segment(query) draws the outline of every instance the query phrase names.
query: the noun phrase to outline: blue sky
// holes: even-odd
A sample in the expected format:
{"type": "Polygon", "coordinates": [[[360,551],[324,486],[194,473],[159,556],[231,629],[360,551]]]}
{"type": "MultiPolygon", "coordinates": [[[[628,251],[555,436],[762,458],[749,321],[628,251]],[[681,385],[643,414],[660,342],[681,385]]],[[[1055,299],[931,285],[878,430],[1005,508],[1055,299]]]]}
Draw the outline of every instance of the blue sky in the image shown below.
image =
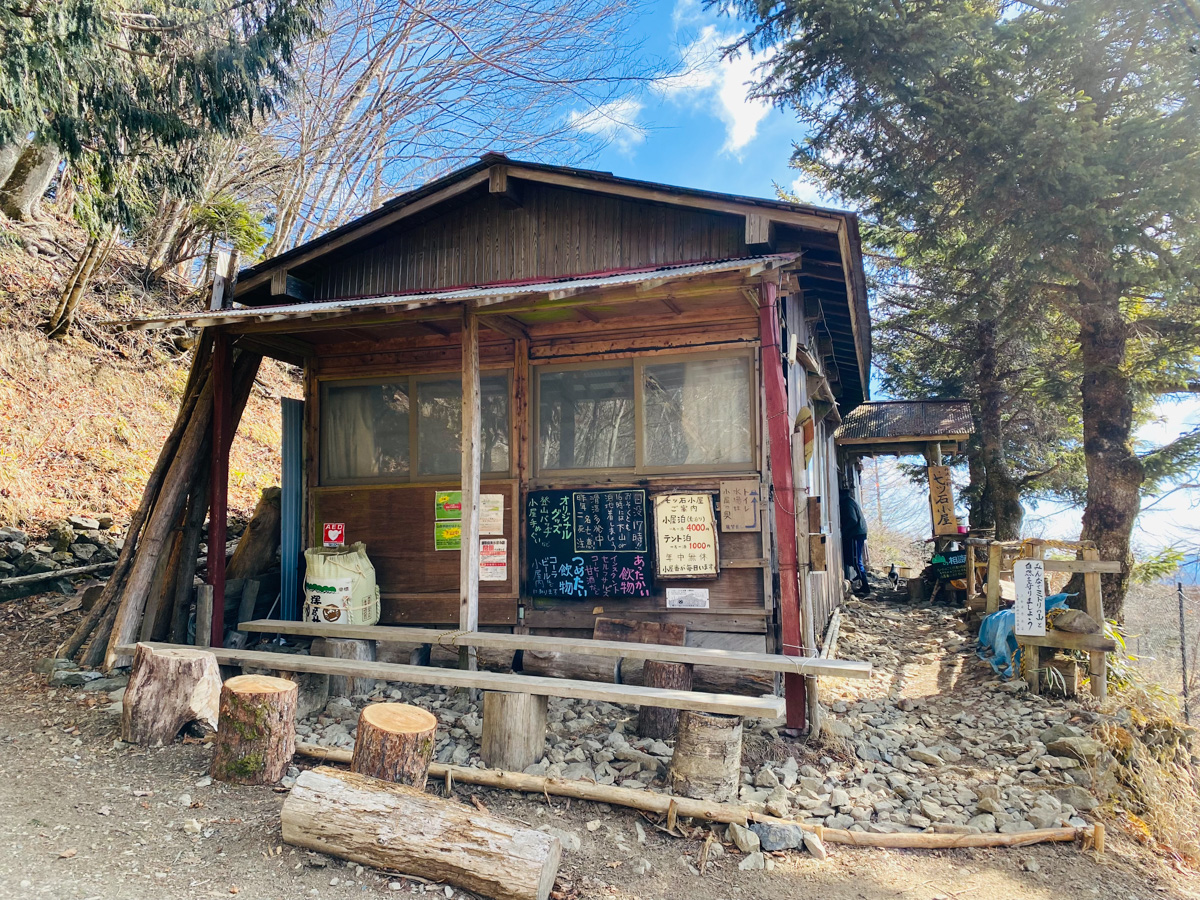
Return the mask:
{"type": "MultiPolygon", "coordinates": [[[[655,0],[645,4],[639,26],[646,38],[647,49],[668,56],[668,62],[682,62],[687,74],[666,81],[661,91],[616,102],[601,115],[581,118],[579,126],[610,140],[604,150],[586,165],[628,177],[751,196],[774,197],[777,184],[792,190],[807,201],[836,206],[800,180],[788,164],[792,144],[802,132],[791,115],[746,98],[746,84],[758,59],[723,60],[717,51],[739,34],[739,23],[705,10],[701,0],[655,0]]],[[[1200,541],[1200,495],[1183,491],[1159,501],[1141,515],[1134,542],[1147,551],[1178,542],[1195,548],[1200,541]]],[[[1157,420],[1139,431],[1139,440],[1158,445],[1200,425],[1200,397],[1159,403],[1157,420]]],[[[1028,510],[1027,529],[1047,537],[1066,539],[1078,536],[1080,511],[1061,504],[1042,504],[1028,510]]]]}

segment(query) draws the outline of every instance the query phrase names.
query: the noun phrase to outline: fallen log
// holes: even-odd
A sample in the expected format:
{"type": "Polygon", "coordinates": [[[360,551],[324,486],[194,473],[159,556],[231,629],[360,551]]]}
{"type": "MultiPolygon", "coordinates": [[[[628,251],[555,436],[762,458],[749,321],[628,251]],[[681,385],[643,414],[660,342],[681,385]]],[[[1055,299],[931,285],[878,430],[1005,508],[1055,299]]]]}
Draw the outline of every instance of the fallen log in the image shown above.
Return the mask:
{"type": "Polygon", "coordinates": [[[272,567],[280,545],[281,513],[281,488],[269,487],[262,490],[260,498],[231,558],[227,564],[226,579],[251,578],[262,574],[272,567]]]}
{"type": "MultiPolygon", "coordinates": [[[[1014,834],[938,834],[916,833],[878,834],[826,828],[767,815],[737,804],[696,800],[643,790],[601,785],[589,782],[497,770],[448,765],[434,762],[429,768],[429,777],[479,786],[607,803],[664,815],[674,806],[676,815],[727,824],[757,823],[795,826],[818,835],[827,843],[884,848],[949,849],[964,847],[1021,847],[1044,842],[1067,842],[1082,838],[1103,850],[1104,825],[1098,823],[1092,826],[1052,828],[1014,834]]],[[[297,743],[297,754],[331,762],[349,764],[351,752],[308,743],[297,743]]]]}
{"type": "Polygon", "coordinates": [[[14,577],[6,579],[0,579],[0,588],[30,584],[66,577],[96,573],[117,566],[117,561],[109,561],[100,563],[14,577]]]}
{"type": "Polygon", "coordinates": [[[448,884],[498,900],[548,900],[562,855],[559,839],[453,801],[440,799],[417,789],[327,767],[320,767],[301,773],[281,810],[282,836],[287,843],[343,858],[377,869],[389,869],[448,884]]]}

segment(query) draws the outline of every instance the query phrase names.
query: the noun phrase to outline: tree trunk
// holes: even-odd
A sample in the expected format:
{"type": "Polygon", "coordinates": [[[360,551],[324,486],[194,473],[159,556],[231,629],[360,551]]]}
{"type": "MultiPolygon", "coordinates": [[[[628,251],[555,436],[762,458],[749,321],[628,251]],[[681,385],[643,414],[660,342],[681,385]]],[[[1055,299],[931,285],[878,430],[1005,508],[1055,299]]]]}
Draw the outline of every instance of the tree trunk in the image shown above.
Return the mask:
{"type": "Polygon", "coordinates": [[[342,858],[376,869],[392,870],[451,885],[496,900],[548,900],[560,861],[561,845],[558,839],[453,801],[436,798],[410,786],[394,784],[325,766],[302,773],[283,805],[281,817],[284,842],[342,858]]]}
{"type": "Polygon", "coordinates": [[[428,769],[432,760],[438,720],[432,713],[415,706],[396,703],[379,703],[366,706],[360,716],[351,766],[353,772],[391,782],[409,785],[419,790],[425,789],[428,769]]]}
{"type": "Polygon", "coordinates": [[[39,203],[49,186],[61,160],[57,148],[49,144],[39,142],[27,146],[14,165],[10,174],[0,190],[0,211],[16,221],[28,221],[38,211],[39,203]]]}
{"type": "Polygon", "coordinates": [[[740,717],[693,711],[682,711],[679,717],[674,754],[669,769],[669,780],[673,793],[692,798],[724,802],[736,800],[741,778],[742,721],[740,717]]]}
{"type": "MultiPolygon", "coordinates": [[[[693,668],[690,664],[662,662],[647,659],[642,666],[643,682],[644,686],[690,691],[693,684],[693,668]]],[[[640,737],[666,740],[674,738],[680,711],[671,708],[642,706],[639,710],[637,732],[640,737]]]]}
{"type": "Polygon", "coordinates": [[[997,540],[1015,540],[1020,538],[1023,510],[1020,500],[1020,485],[1013,476],[1006,457],[1003,411],[1005,390],[997,375],[997,322],[991,318],[983,318],[977,324],[977,365],[976,374],[979,396],[978,435],[979,461],[983,476],[978,497],[978,505],[972,507],[971,526],[995,527],[997,540]]]}
{"type": "Polygon", "coordinates": [[[1101,559],[1123,563],[1123,573],[1102,575],[1105,616],[1121,621],[1132,559],[1130,545],[1132,530],[1140,508],[1140,493],[1144,478],[1143,464],[1134,452],[1132,440],[1134,399],[1131,381],[1125,370],[1128,324],[1121,313],[1119,293],[1115,288],[1104,292],[1080,288],[1082,312],[1080,319],[1080,343],[1083,372],[1081,385],[1085,464],[1087,476],[1086,503],[1082,519],[1081,540],[1095,542],[1101,559]]]}
{"type": "Polygon", "coordinates": [[[244,784],[274,784],[282,778],[295,752],[295,719],[297,696],[297,684],[284,679],[257,675],[242,675],[229,679],[221,689],[218,732],[211,770],[212,778],[221,781],[244,784]]]}
{"type": "MultiPolygon", "coordinates": [[[[327,637],[323,639],[323,647],[311,650],[316,655],[322,655],[331,658],[372,662],[376,661],[376,647],[374,641],[327,637]]],[[[329,692],[331,697],[348,697],[369,695],[374,689],[376,678],[365,677],[330,676],[329,692]]]]}
{"type": "Polygon", "coordinates": [[[79,260],[61,293],[55,309],[43,327],[49,337],[59,337],[65,335],[71,326],[79,302],[85,293],[95,272],[103,265],[115,244],[116,230],[112,229],[103,237],[90,237],[79,260]]]}
{"type": "Polygon", "coordinates": [[[545,746],[548,697],[497,691],[485,691],[483,706],[483,726],[480,751],[484,764],[492,768],[520,771],[540,760],[544,754],[545,746]]]}
{"type": "Polygon", "coordinates": [[[0,146],[0,187],[3,187],[8,180],[27,145],[28,141],[16,141],[0,146]]]}
{"type": "Polygon", "coordinates": [[[174,643],[185,643],[187,634],[187,626],[192,598],[202,529],[209,502],[208,488],[210,480],[211,467],[200,465],[198,477],[194,481],[190,492],[183,533],[179,567],[175,574],[173,590],[170,641],[174,643]]]}
{"type": "Polygon", "coordinates": [[[149,746],[170,744],[185,725],[197,721],[211,729],[217,728],[219,701],[222,687],[218,663],[212,653],[200,650],[178,649],[154,649],[144,644],[137,644],[131,675],[122,702],[121,729],[122,741],[149,746]]]}

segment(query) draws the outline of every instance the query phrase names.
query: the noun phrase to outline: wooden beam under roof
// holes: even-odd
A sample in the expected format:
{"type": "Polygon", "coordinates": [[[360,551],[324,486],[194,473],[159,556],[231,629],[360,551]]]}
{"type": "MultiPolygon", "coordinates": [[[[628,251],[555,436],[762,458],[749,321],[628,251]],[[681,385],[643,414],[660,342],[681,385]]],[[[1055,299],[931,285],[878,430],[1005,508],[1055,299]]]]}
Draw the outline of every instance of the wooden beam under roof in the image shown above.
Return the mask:
{"type": "Polygon", "coordinates": [[[526,326],[518,320],[509,315],[499,314],[480,314],[481,324],[515,340],[528,340],[530,335],[526,326]]]}
{"type": "Polygon", "coordinates": [[[509,178],[508,167],[503,165],[495,165],[488,170],[489,180],[489,193],[498,197],[504,206],[511,209],[520,208],[522,203],[518,187],[513,179],[509,178]]]}

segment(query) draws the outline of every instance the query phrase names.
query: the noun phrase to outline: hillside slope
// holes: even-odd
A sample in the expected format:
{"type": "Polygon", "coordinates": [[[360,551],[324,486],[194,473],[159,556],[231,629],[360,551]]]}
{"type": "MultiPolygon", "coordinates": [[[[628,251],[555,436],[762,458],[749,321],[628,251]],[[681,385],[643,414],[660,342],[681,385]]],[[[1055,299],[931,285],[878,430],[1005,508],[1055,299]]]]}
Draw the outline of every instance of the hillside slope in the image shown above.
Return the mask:
{"type": "MultiPolygon", "coordinates": [[[[175,416],[189,367],[194,335],[183,329],[162,332],[119,334],[101,322],[196,307],[200,301],[165,289],[147,291],[136,278],[140,261],[134,253],[119,248],[99,274],[79,308],[76,326],[64,340],[50,340],[38,329],[83,243],[80,231],[67,222],[47,220],[31,229],[0,223],[0,525],[46,526],[71,514],[111,514],[119,525],[128,520],[175,416]]],[[[230,467],[230,511],[248,514],[262,488],[279,482],[280,397],[301,395],[296,371],[268,360],[263,365],[234,444],[230,467]]]]}

